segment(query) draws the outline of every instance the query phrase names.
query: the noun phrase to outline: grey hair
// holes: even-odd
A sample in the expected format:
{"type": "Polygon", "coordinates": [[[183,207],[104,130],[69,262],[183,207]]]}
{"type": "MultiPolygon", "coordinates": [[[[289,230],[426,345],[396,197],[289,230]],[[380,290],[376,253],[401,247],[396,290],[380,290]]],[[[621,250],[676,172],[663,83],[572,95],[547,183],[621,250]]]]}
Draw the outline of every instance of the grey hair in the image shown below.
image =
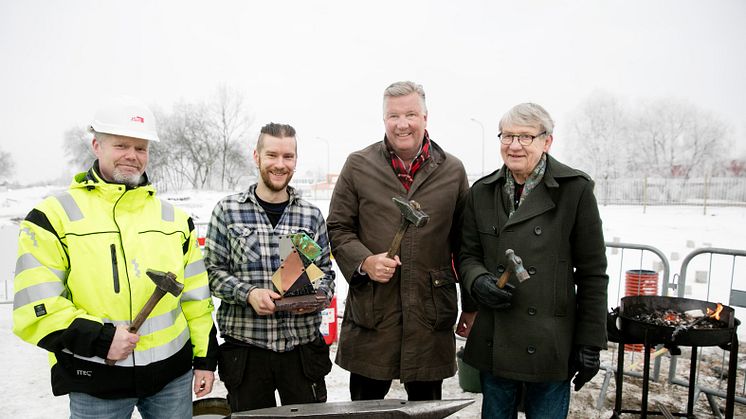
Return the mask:
{"type": "Polygon", "coordinates": [[[110,134],[99,132],[96,131],[91,129],[90,131],[93,135],[93,139],[94,137],[98,142],[102,142],[111,138],[112,137],[110,134]]]}
{"type": "Polygon", "coordinates": [[[397,97],[406,96],[415,93],[419,96],[422,107],[424,113],[427,114],[426,99],[425,93],[422,85],[409,81],[400,81],[391,84],[384,90],[384,114],[386,110],[386,99],[392,97],[397,97]]]}
{"type": "Polygon", "coordinates": [[[538,126],[540,131],[546,131],[547,136],[553,134],[554,122],[548,112],[540,105],[533,103],[522,103],[510,109],[502,118],[499,123],[499,128],[502,133],[504,125],[529,126],[538,126]]]}

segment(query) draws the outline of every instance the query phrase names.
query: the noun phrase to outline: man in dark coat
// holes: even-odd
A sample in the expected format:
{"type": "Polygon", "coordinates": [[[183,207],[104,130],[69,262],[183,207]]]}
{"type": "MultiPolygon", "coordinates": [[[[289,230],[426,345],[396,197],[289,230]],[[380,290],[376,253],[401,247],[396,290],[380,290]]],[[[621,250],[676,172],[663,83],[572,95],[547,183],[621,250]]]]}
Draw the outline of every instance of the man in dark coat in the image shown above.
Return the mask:
{"type": "Polygon", "coordinates": [[[607,265],[601,219],[593,192],[593,182],[585,173],[562,164],[548,154],[553,138],[553,120],[540,105],[526,103],[515,106],[500,121],[501,154],[504,164],[501,169],[477,181],[471,188],[464,213],[460,271],[465,287],[479,305],[479,311],[466,344],[464,361],[479,369],[483,395],[482,416],[486,418],[515,418],[518,390],[525,386],[525,406],[527,418],[559,418],[568,416],[571,377],[577,391],[596,374],[599,368],[599,351],[606,347],[607,265]],[[506,249],[514,249],[531,278],[520,282],[514,273],[505,287],[498,287],[497,278],[513,265],[506,255],[506,249]]]}
{"type": "MultiPolygon", "coordinates": [[[[409,400],[432,400],[441,398],[442,380],[456,373],[454,327],[458,313],[457,280],[452,261],[457,254],[462,210],[469,188],[463,164],[431,140],[426,130],[427,116],[424,91],[420,85],[410,82],[399,82],[391,85],[384,91],[384,120],[386,132],[384,139],[349,155],[337,182],[330,205],[328,226],[333,255],[349,285],[336,362],[350,373],[351,400],[384,399],[394,378],[404,383],[409,400]],[[423,227],[409,227],[394,258],[386,257],[387,250],[399,226],[401,213],[391,198],[396,196],[417,201],[430,219],[423,227]]],[[[470,326],[476,309],[470,300],[464,304],[464,313],[460,325],[470,326]]]]}

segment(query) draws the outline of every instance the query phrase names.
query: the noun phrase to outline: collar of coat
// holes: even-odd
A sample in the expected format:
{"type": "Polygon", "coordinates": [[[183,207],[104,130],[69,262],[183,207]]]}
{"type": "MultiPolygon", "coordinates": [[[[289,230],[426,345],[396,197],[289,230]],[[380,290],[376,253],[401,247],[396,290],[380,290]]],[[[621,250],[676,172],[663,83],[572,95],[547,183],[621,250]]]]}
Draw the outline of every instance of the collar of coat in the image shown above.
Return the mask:
{"type": "MultiPolygon", "coordinates": [[[[591,181],[591,177],[587,174],[581,171],[568,166],[560,162],[547,153],[547,167],[543,179],[543,183],[548,187],[559,187],[558,179],[577,177],[583,177],[591,181]]],[[[506,180],[507,167],[504,164],[500,169],[488,175],[481,179],[481,183],[489,184],[498,182],[503,185],[506,180]]]]}
{"type": "MultiPolygon", "coordinates": [[[[250,201],[255,205],[259,205],[255,193],[258,183],[254,183],[245,191],[241,193],[238,197],[238,202],[243,203],[250,201]]],[[[292,205],[298,196],[296,190],[292,187],[289,184],[286,188],[289,196],[288,205],[292,205]]]]}
{"type": "MultiPolygon", "coordinates": [[[[430,143],[429,154],[430,152],[430,157],[428,161],[435,164],[440,164],[446,159],[446,154],[440,146],[428,136],[430,143]]],[[[384,139],[378,143],[378,148],[380,153],[385,160],[390,161],[390,156],[389,152],[385,143],[386,139],[384,134],[384,139]]]]}

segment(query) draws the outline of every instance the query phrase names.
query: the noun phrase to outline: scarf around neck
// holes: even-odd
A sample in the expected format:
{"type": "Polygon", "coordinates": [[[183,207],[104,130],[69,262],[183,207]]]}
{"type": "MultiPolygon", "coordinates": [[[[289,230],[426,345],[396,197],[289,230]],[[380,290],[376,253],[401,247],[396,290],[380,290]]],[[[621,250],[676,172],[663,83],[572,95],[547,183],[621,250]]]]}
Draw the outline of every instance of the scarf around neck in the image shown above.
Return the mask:
{"type": "Polygon", "coordinates": [[[407,169],[404,162],[395,152],[388,142],[388,140],[385,141],[387,150],[388,151],[392,167],[398,178],[407,191],[409,191],[414,179],[415,174],[421,167],[425,161],[429,159],[430,155],[430,142],[428,134],[426,130],[420,150],[410,164],[409,169],[407,169]]]}
{"type": "Polygon", "coordinates": [[[515,186],[516,182],[511,171],[506,166],[506,182],[504,186],[505,193],[509,195],[510,208],[509,219],[514,214],[516,210],[524,201],[533,189],[542,181],[546,168],[546,153],[543,153],[540,160],[534,169],[525,181],[521,195],[518,201],[518,206],[514,206],[513,204],[516,200],[515,195],[515,186]]]}

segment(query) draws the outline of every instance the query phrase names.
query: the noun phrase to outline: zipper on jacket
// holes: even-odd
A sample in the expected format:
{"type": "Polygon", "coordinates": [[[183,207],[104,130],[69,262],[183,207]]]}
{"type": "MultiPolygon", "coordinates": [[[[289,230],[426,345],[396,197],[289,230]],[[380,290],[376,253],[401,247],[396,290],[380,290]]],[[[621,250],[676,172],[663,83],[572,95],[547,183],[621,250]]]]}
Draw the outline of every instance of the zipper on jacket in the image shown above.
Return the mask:
{"type": "Polygon", "coordinates": [[[120,286],[118,270],[118,265],[116,253],[116,248],[114,243],[110,245],[112,263],[113,275],[113,280],[114,292],[118,294],[120,291],[120,286]]]}

